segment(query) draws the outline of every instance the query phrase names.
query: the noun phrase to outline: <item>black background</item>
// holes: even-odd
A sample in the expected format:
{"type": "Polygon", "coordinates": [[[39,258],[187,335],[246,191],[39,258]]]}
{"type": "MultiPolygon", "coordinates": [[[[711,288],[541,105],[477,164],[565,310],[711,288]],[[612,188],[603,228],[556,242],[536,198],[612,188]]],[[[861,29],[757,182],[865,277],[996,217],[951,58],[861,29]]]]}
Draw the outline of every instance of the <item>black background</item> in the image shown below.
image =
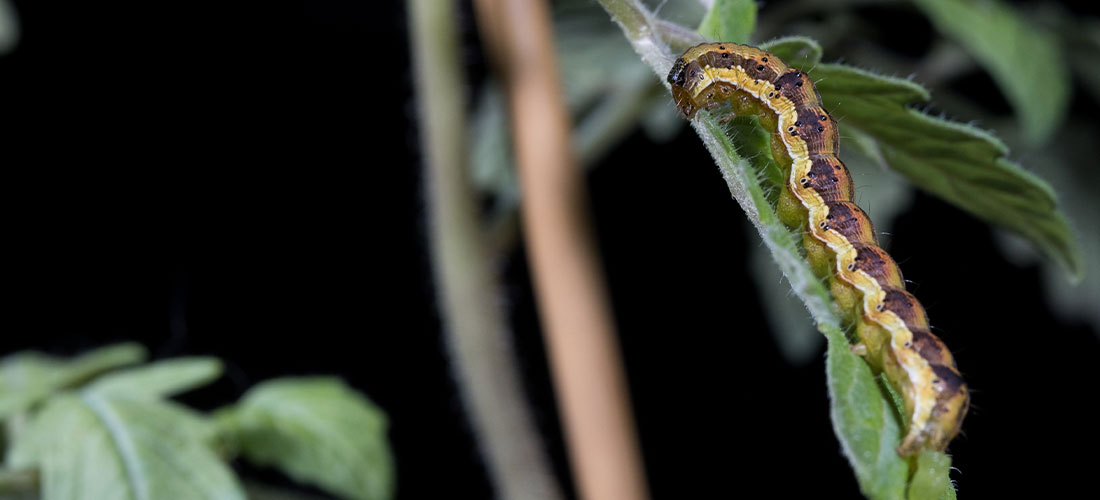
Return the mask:
{"type": "MultiPolygon", "coordinates": [[[[159,357],[198,354],[218,355],[228,364],[225,378],[182,399],[206,410],[232,401],[255,382],[280,375],[338,373],[381,405],[390,416],[400,498],[492,496],[447,365],[429,269],[403,4],[325,0],[309,2],[286,23],[258,9],[189,3],[59,7],[19,1],[24,35],[16,52],[0,59],[3,176],[0,187],[5,232],[3,353],[30,348],[68,355],[113,341],[137,339],[159,357]]],[[[589,175],[591,203],[624,350],[651,489],[655,498],[733,496],[759,489],[777,496],[858,497],[858,489],[829,424],[823,355],[804,367],[790,366],[781,356],[764,321],[746,258],[759,243],[697,138],[685,131],[671,144],[656,145],[635,133],[589,175]]],[[[1039,269],[1006,263],[984,224],[934,198],[918,193],[915,205],[896,222],[889,244],[975,392],[964,434],[951,447],[961,497],[992,498],[1007,493],[1059,497],[1089,486],[1099,442],[1088,405],[1095,393],[1100,345],[1092,328],[1053,316],[1041,291],[1039,269]]],[[[521,248],[501,268],[528,390],[559,475],[567,469],[521,248]]],[[[485,67],[467,5],[462,21],[469,72],[480,79],[485,67]]],[[[248,469],[246,473],[279,482],[277,475],[248,469]]],[[[1075,106],[1095,110],[1095,104],[1078,97],[1075,106]]]]}

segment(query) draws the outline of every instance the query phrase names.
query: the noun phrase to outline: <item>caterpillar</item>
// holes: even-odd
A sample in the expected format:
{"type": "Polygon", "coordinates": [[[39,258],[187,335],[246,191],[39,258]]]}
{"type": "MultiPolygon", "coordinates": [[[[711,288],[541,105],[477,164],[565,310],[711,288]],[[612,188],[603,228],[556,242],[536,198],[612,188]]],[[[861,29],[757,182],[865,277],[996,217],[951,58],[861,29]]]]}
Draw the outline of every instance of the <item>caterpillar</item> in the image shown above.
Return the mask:
{"type": "Polygon", "coordinates": [[[838,126],[823,106],[820,95],[808,75],[760,48],[725,42],[697,44],[676,60],[667,78],[676,106],[687,119],[693,119],[699,109],[712,110],[728,104],[733,116],[755,115],[771,136],[771,150],[788,180],[780,193],[776,209],[785,226],[802,233],[803,245],[815,274],[828,281],[835,300],[858,340],[851,350],[864,357],[875,373],[883,373],[902,398],[908,426],[896,453],[910,457],[925,449],[942,451],[957,434],[969,405],[969,392],[946,345],[931,332],[924,308],[905,288],[902,273],[893,259],[878,245],[877,236],[868,215],[854,203],[854,187],[850,173],[838,156],[838,126]]]}

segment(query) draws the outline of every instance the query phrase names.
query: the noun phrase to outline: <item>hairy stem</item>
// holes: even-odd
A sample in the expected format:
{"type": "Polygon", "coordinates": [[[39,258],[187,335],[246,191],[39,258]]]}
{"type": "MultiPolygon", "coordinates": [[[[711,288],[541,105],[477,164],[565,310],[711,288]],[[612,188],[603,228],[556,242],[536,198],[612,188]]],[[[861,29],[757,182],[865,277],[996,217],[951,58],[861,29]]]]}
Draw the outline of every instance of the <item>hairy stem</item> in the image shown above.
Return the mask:
{"type": "Polygon", "coordinates": [[[453,2],[433,0],[410,0],[409,6],[422,151],[426,151],[424,180],[429,211],[432,260],[441,312],[456,375],[499,499],[557,499],[562,497],[551,471],[523,395],[505,321],[500,312],[498,286],[489,262],[466,161],[464,101],[462,94],[464,82],[460,66],[459,42],[454,24],[457,18],[453,2]]]}

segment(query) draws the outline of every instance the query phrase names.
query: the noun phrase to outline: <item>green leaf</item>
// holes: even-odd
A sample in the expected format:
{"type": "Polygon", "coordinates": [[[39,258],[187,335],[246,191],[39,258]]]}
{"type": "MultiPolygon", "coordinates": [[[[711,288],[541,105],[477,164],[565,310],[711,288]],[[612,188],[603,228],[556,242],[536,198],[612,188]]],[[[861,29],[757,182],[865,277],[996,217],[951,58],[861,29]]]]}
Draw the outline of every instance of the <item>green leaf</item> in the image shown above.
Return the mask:
{"type": "Polygon", "coordinates": [[[908,491],[908,500],[939,500],[947,496],[947,490],[954,490],[948,477],[951,464],[951,458],[943,452],[925,450],[917,458],[917,466],[908,491]]]}
{"type": "Polygon", "coordinates": [[[779,188],[785,185],[787,180],[779,166],[775,161],[770,148],[771,134],[764,130],[756,116],[745,116],[736,118],[728,124],[729,128],[727,132],[736,146],[738,154],[747,160],[754,169],[758,178],[765,181],[764,188],[766,196],[770,203],[774,206],[779,194],[779,188]]]}
{"type": "Polygon", "coordinates": [[[99,379],[89,386],[89,390],[125,396],[149,398],[169,397],[202,386],[219,377],[223,370],[222,364],[218,359],[210,357],[184,357],[159,361],[148,365],[109,374],[99,379]]]}
{"type": "Polygon", "coordinates": [[[9,4],[7,0],[0,0],[0,55],[8,53],[14,48],[20,37],[20,26],[19,19],[14,8],[9,4]]]}
{"type": "Polygon", "coordinates": [[[1028,23],[1009,6],[994,0],[969,1],[953,0],[914,0],[939,31],[956,41],[990,73],[1021,119],[1026,138],[1034,145],[1047,140],[1062,121],[1069,102],[1070,77],[1055,37],[1046,30],[1028,23]]]}
{"type": "Polygon", "coordinates": [[[941,500],[957,500],[957,493],[954,484],[951,484],[951,487],[947,488],[944,492],[943,497],[942,495],[941,500]]]}
{"type": "Polygon", "coordinates": [[[767,50],[791,66],[809,69],[819,63],[823,53],[822,47],[813,39],[805,36],[789,36],[780,38],[761,44],[760,48],[767,50]]]}
{"type": "Polygon", "coordinates": [[[117,397],[93,391],[84,391],[78,394],[65,394],[52,398],[32,420],[26,432],[18,436],[9,452],[8,461],[12,467],[39,467],[43,500],[147,500],[164,499],[225,500],[244,499],[244,495],[233,473],[207,444],[213,434],[213,426],[192,412],[171,402],[117,397]]]}
{"type": "MultiPolygon", "coordinates": [[[[717,164],[732,194],[761,235],[773,258],[826,337],[829,345],[827,371],[834,427],[864,492],[872,499],[896,499],[904,497],[908,464],[898,456],[894,448],[900,440],[900,426],[885,395],[878,387],[868,365],[852,353],[848,342],[840,328],[840,321],[832,299],[824,284],[815,277],[801,251],[800,240],[782,224],[766,196],[760,174],[743,159],[723,129],[709,112],[702,111],[691,123],[717,164]]],[[[657,29],[646,21],[653,16],[636,3],[601,1],[620,24],[636,50],[660,78],[666,75],[675,57],[653,34],[657,29]]]]}
{"type": "Polygon", "coordinates": [[[1060,34],[1063,40],[1062,45],[1066,48],[1067,57],[1075,74],[1086,91],[1090,93],[1093,100],[1100,101],[1100,19],[1090,18],[1081,19],[1063,19],[1060,26],[1060,34]]]}
{"type": "Polygon", "coordinates": [[[781,353],[789,364],[796,366],[804,366],[819,358],[825,339],[814,328],[809,314],[803,312],[800,300],[792,293],[789,285],[785,283],[768,249],[761,245],[755,245],[751,251],[749,269],[754,279],[762,306],[770,329],[781,353]]]}
{"type": "Polygon", "coordinates": [[[295,480],[320,487],[334,494],[353,499],[374,500],[391,498],[393,493],[393,461],[386,436],[387,420],[383,412],[364,397],[337,379],[324,377],[278,379],[263,383],[249,391],[238,405],[220,412],[219,421],[224,432],[236,441],[245,459],[260,465],[277,467],[295,480]]]}
{"type": "Polygon", "coordinates": [[[855,473],[862,492],[870,499],[899,499],[903,497],[907,486],[908,465],[897,453],[895,448],[900,441],[901,427],[891,402],[884,396],[867,363],[852,353],[843,332],[836,328],[827,328],[824,332],[828,340],[826,367],[827,384],[831,403],[831,416],[836,434],[855,473]]]}
{"type": "Polygon", "coordinates": [[[747,43],[755,28],[757,9],[755,0],[716,0],[711,8],[704,17],[699,27],[698,32],[709,39],[717,41],[725,41],[739,43],[747,43]]]}
{"type": "Polygon", "coordinates": [[[831,296],[824,286],[813,274],[800,252],[800,241],[782,224],[767,198],[757,173],[740,157],[733,144],[715,120],[706,113],[692,122],[718,164],[732,192],[760,231],[775,260],[795,291],[807,306],[828,342],[827,379],[834,430],[854,470],[861,489],[868,498],[880,500],[903,498],[907,483],[908,465],[894,450],[900,441],[901,429],[887,396],[880,390],[867,364],[850,351],[850,345],[839,326],[840,322],[833,308],[831,296]]]}
{"type": "Polygon", "coordinates": [[[1019,234],[1030,240],[1046,257],[1059,263],[1076,279],[1082,272],[1082,259],[1070,226],[1064,214],[1058,209],[1056,196],[1048,184],[1005,158],[1008,153],[1007,147],[991,134],[973,127],[926,115],[907,106],[929,100],[928,90],[911,81],[878,75],[851,67],[833,64],[820,64],[811,71],[826,107],[840,123],[842,135],[865,135],[862,149],[919,187],[985,220],[1019,234]]]}
{"type": "Polygon", "coordinates": [[[82,384],[99,374],[118,367],[139,363],[147,359],[147,353],[143,347],[134,343],[122,343],[93,350],[72,359],[63,359],[32,351],[17,353],[0,360],[0,418],[5,418],[26,409],[43,400],[56,391],[82,384]]]}

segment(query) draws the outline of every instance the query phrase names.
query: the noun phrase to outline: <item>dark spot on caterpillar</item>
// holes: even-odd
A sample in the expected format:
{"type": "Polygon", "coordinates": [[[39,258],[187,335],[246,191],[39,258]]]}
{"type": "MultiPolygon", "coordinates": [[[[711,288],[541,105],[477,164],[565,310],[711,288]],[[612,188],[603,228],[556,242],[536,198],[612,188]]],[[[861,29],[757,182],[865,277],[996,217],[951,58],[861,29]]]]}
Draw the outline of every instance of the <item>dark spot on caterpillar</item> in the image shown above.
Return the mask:
{"type": "Polygon", "coordinates": [[[927,322],[925,314],[918,301],[909,293],[899,288],[888,288],[884,287],[886,294],[883,301],[884,307],[892,312],[900,318],[911,331],[927,329],[927,322]]]}
{"type": "Polygon", "coordinates": [[[934,364],[942,358],[946,349],[940,340],[933,336],[929,331],[922,329],[912,329],[912,340],[914,345],[914,349],[925,359],[930,363],[934,364]]]}
{"type": "Polygon", "coordinates": [[[908,341],[904,343],[905,348],[906,347],[911,347],[912,344],[911,341],[908,341]]]}
{"type": "Polygon", "coordinates": [[[823,123],[818,121],[819,116],[825,112],[819,105],[806,105],[797,109],[797,120],[806,128],[802,130],[809,150],[818,154],[835,154],[838,149],[838,143],[839,137],[835,126],[827,126],[823,123]]]}
{"type": "Polygon", "coordinates": [[[858,253],[853,260],[856,268],[873,278],[882,288],[893,287],[903,287],[904,283],[901,273],[894,262],[885,251],[878,247],[873,245],[858,244],[853,246],[858,253]]]}
{"type": "Polygon", "coordinates": [[[725,50],[724,46],[720,45],[718,46],[719,50],[725,50]]]}
{"type": "Polygon", "coordinates": [[[763,70],[765,67],[762,65],[757,65],[756,68],[759,71],[763,70]]]}
{"type": "MultiPolygon", "coordinates": [[[[768,58],[767,57],[763,57],[762,60],[762,62],[768,62],[768,58]]],[[[759,68],[762,69],[762,68],[763,67],[759,68]]]]}
{"type": "Polygon", "coordinates": [[[713,92],[707,94],[707,98],[709,99],[713,97],[713,92]]]}
{"type": "Polygon", "coordinates": [[[954,393],[960,390],[963,385],[963,379],[950,368],[941,364],[931,364],[931,368],[935,375],[943,380],[944,390],[945,392],[954,393]]]}
{"type": "Polygon", "coordinates": [[[811,187],[827,202],[850,201],[854,198],[854,187],[850,176],[836,157],[831,155],[812,159],[811,169],[807,175],[814,180],[811,187]]]}
{"type": "Polygon", "coordinates": [[[876,311],[883,312],[885,309],[884,305],[880,303],[881,304],[876,305],[875,307],[876,311]]]}
{"type": "Polygon", "coordinates": [[[796,131],[792,131],[791,134],[793,136],[797,136],[798,134],[798,132],[796,131]]]}
{"type": "Polygon", "coordinates": [[[791,126],[789,128],[788,126],[788,131],[791,132],[793,132],[795,129],[795,127],[791,126]]]}
{"type": "Polygon", "coordinates": [[[848,264],[847,268],[849,271],[853,271],[856,269],[856,265],[853,263],[849,264],[848,264]]]}
{"type": "Polygon", "coordinates": [[[835,202],[825,202],[829,215],[834,215],[835,219],[832,225],[835,230],[841,234],[852,244],[863,243],[876,243],[874,229],[868,216],[860,208],[850,201],[837,201],[835,202]]]}
{"type": "Polygon", "coordinates": [[[774,97],[775,93],[773,92],[769,92],[768,96],[770,97],[774,97]]]}
{"type": "Polygon", "coordinates": [[[802,124],[802,122],[800,121],[796,121],[795,124],[795,126],[801,126],[802,124]]]}
{"type": "Polygon", "coordinates": [[[731,56],[730,55],[729,53],[722,53],[722,57],[727,59],[731,56]]]}
{"type": "Polygon", "coordinates": [[[833,214],[828,214],[826,217],[826,219],[831,220],[835,217],[834,216],[833,214]]]}
{"type": "Polygon", "coordinates": [[[796,82],[796,86],[801,87],[803,86],[803,82],[799,81],[800,82],[796,82]]]}
{"type": "Polygon", "coordinates": [[[827,121],[827,116],[825,115],[821,115],[820,118],[821,121],[827,121]]]}

